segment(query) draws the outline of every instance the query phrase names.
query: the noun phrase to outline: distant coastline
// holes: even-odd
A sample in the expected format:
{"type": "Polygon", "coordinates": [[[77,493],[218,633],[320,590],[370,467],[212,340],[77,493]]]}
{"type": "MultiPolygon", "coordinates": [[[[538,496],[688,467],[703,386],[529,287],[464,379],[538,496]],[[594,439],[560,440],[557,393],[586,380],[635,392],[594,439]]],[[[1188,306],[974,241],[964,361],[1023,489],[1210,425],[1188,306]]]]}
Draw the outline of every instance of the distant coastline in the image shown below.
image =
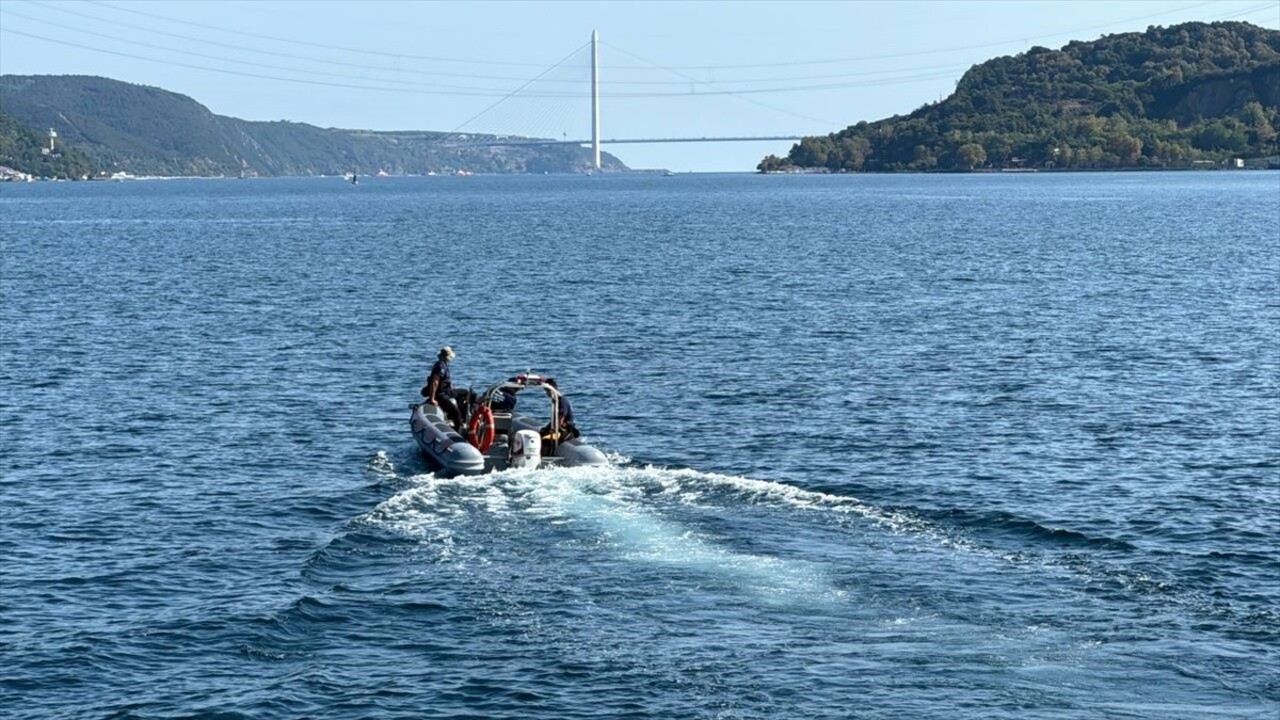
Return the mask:
{"type": "MultiPolygon", "coordinates": [[[[0,165],[0,183],[45,182],[130,182],[208,180],[298,180],[302,179],[333,180],[350,183],[349,176],[339,175],[282,175],[268,176],[248,175],[244,176],[222,175],[139,175],[119,172],[111,175],[86,175],[74,178],[36,175],[16,170],[10,166],[0,165]]],[[[411,178],[437,178],[441,179],[521,175],[533,177],[546,175],[569,176],[584,174],[571,172],[534,174],[524,173],[428,173],[372,174],[367,177],[369,182],[411,178]]],[[[616,175],[644,175],[666,177],[693,173],[675,173],[662,169],[627,169],[626,171],[610,173],[616,175]]],[[[748,171],[735,171],[727,174],[749,174],[748,171]]],[[[714,173],[696,173],[701,174],[718,174],[714,173]]]]}
{"type": "Polygon", "coordinates": [[[979,167],[970,169],[952,168],[943,170],[937,169],[865,170],[832,170],[824,167],[812,168],[793,167],[774,170],[757,170],[756,174],[781,175],[838,175],[861,174],[934,174],[938,175],[973,174],[1028,174],[1134,172],[1235,172],[1280,170],[1280,155],[1265,158],[1241,159],[1243,164],[1237,167],[1226,163],[1204,165],[1109,167],[1057,167],[1029,168],[1015,167],[1009,168],[979,167]]]}
{"type": "Polygon", "coordinates": [[[591,148],[573,145],[485,144],[495,136],[427,131],[387,132],[320,127],[292,121],[249,121],[215,114],[191,98],[174,92],[95,76],[0,76],[0,164],[24,174],[62,179],[109,178],[120,173],[136,176],[193,177],[249,177],[375,175],[530,174],[584,174],[632,171],[610,153],[601,153],[601,168],[595,169],[591,148]]]}

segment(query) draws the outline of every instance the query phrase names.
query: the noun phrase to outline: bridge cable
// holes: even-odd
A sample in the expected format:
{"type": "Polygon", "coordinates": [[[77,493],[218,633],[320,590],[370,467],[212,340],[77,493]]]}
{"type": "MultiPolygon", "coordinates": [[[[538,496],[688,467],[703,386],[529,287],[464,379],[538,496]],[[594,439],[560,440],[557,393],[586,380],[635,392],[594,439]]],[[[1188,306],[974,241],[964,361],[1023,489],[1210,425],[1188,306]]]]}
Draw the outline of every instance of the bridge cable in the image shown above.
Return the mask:
{"type": "Polygon", "coordinates": [[[473,115],[454,129],[450,134],[456,134],[460,129],[491,110],[541,78],[554,70],[575,56],[591,44],[587,42],[577,48],[564,58],[548,68],[541,73],[505,95],[479,112],[473,115]]]}

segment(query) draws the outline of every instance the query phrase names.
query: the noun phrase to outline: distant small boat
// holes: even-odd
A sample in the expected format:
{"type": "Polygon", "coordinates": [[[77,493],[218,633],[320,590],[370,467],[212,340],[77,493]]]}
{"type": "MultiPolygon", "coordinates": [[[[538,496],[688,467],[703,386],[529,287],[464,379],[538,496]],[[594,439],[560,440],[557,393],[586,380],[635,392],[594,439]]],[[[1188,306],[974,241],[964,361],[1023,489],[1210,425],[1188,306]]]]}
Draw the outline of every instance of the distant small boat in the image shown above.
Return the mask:
{"type": "Polygon", "coordinates": [[[359,183],[359,179],[357,173],[353,171],[344,176],[344,178],[354,185],[359,183]]]}
{"type": "Polygon", "coordinates": [[[675,173],[669,170],[665,170],[663,176],[666,177],[672,177],[676,174],[675,173]]]}

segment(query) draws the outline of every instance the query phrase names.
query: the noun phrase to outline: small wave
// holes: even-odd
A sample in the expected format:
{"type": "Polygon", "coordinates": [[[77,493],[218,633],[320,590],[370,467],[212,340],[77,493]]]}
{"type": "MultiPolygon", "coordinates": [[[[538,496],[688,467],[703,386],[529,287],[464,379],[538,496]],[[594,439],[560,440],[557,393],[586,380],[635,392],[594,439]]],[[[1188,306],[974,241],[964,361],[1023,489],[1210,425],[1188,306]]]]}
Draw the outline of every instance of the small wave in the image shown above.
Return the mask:
{"type": "Polygon", "coordinates": [[[947,522],[962,527],[983,532],[992,531],[1016,536],[1020,538],[1057,546],[1089,547],[1093,548],[1134,552],[1137,547],[1126,541],[1113,538],[1095,536],[1067,528],[1049,526],[1032,519],[1004,511],[979,512],[956,508],[936,512],[916,511],[929,516],[940,522],[947,522]]]}
{"type": "Polygon", "coordinates": [[[385,450],[378,450],[366,465],[366,471],[383,481],[394,480],[397,476],[395,465],[385,450]]]}

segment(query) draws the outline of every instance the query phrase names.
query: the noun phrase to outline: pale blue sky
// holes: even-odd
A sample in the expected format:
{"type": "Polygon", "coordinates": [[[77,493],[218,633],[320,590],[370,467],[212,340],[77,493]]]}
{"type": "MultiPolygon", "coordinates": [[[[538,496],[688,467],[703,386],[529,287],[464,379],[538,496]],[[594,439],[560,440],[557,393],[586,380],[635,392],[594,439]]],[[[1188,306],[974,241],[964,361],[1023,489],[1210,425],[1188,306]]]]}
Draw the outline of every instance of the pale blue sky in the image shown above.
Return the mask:
{"type": "MultiPolygon", "coordinates": [[[[821,134],[916,108],[945,96],[970,65],[1038,45],[1056,48],[1068,42],[1193,20],[1243,20],[1280,29],[1280,0],[1004,2],[396,2],[379,0],[308,2],[205,0],[0,0],[0,72],[8,74],[89,74],[163,88],[190,96],[216,113],[251,120],[291,120],[326,127],[491,132],[554,137],[589,137],[589,41],[592,29],[600,31],[603,136],[607,138],[821,134]],[[499,100],[541,75],[509,100],[499,100]]],[[[750,171],[765,153],[784,154],[791,142],[623,145],[605,148],[633,167],[665,167],[680,171],[750,171]]]]}

